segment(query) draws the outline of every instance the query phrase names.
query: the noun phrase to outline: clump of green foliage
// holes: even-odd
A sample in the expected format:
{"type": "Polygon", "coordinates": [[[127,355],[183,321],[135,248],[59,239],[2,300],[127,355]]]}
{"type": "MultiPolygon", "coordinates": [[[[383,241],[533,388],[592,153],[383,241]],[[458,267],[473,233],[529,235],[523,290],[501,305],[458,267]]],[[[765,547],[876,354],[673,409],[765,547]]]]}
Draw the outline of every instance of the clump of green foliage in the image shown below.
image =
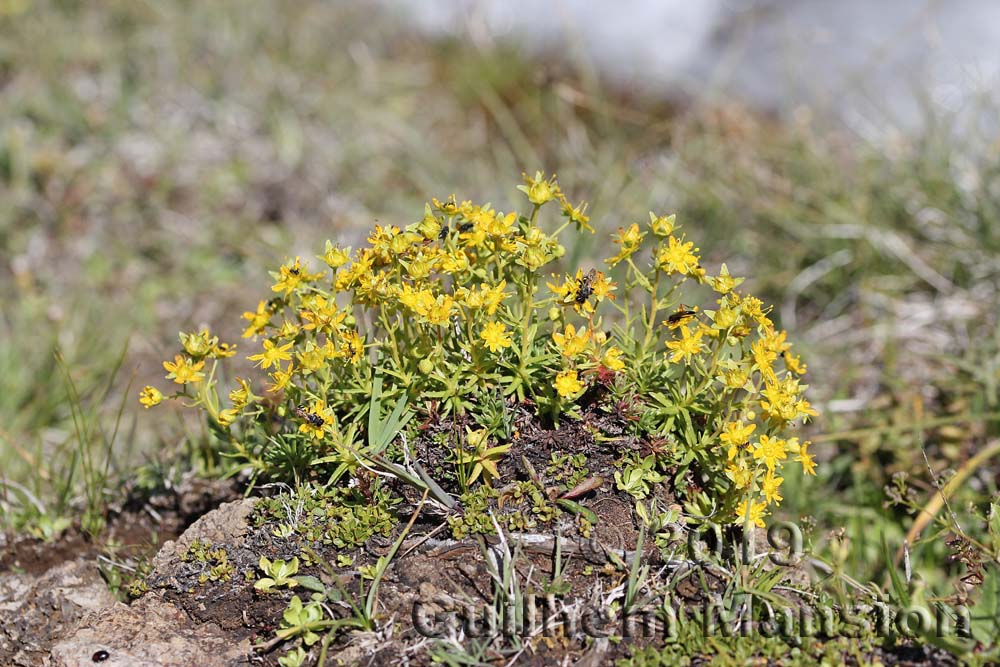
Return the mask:
{"type": "Polygon", "coordinates": [[[549,524],[560,516],[559,508],[543,490],[532,481],[520,481],[510,485],[502,492],[485,485],[461,496],[463,512],[446,518],[449,525],[456,539],[461,539],[470,534],[495,534],[497,527],[496,519],[501,527],[514,531],[532,531],[542,524],[549,524]],[[495,506],[503,510],[500,517],[491,516],[490,512],[495,506]]]}
{"type": "Polygon", "coordinates": [[[100,558],[98,567],[110,591],[117,597],[123,600],[138,598],[149,590],[147,579],[153,571],[153,563],[150,557],[141,554],[138,558],[128,556],[128,549],[121,543],[112,539],[105,544],[103,553],[100,558]]]}
{"type": "Polygon", "coordinates": [[[230,581],[234,572],[233,564],[229,560],[228,553],[224,547],[215,547],[209,542],[195,539],[191,543],[181,556],[181,560],[186,563],[200,564],[201,568],[198,578],[198,583],[203,584],[210,582],[230,581]]]}
{"type": "Polygon", "coordinates": [[[370,498],[352,489],[337,487],[325,488],[311,486],[303,493],[297,494],[295,500],[283,495],[261,499],[255,509],[253,519],[254,525],[276,524],[275,536],[288,538],[294,536],[307,543],[332,545],[339,549],[361,545],[374,535],[388,536],[396,522],[391,510],[397,499],[392,498],[382,486],[375,487],[370,498]]]}
{"type": "MultiPolygon", "coordinates": [[[[438,486],[413,466],[402,428],[412,407],[423,408],[433,402],[440,418],[463,418],[468,425],[444,446],[461,494],[496,485],[510,448],[510,421],[497,406],[497,395],[532,404],[540,418],[555,423],[582,418],[585,407],[615,394],[643,407],[636,435],[667,443],[651,458],[626,462],[617,486],[641,498],[669,467],[683,472],[695,466],[709,482],[701,502],[717,516],[761,524],[769,506],[780,504],[781,470],[791,455],[811,474],[814,466],[806,444],[785,436],[789,426],[816,413],[803,396],[803,366],[759,299],[738,290],[744,279],[730,275],[725,263],[710,273],[673,217],[650,214],[648,222],[619,229],[612,239],[617,251],[599,268],[578,267],[568,273],[552,271],[565,254],[564,239],[592,231],[585,204],[570,204],[555,178],[536,174],[520,186],[530,204],[526,213],[497,211],[491,205],[436,199],[413,224],[375,226],[365,247],[353,252],[328,242],[318,272],[296,257],[274,271],[270,297],[246,313],[245,338],[261,341],[259,351],[247,357],[271,377],[267,386],[256,391],[249,379],[237,378],[226,405],[220,393],[218,364],[237,350],[206,330],[180,334],[181,350],[163,365],[176,390],[170,396],[203,410],[237,457],[260,474],[279,476],[288,470],[311,479],[358,481],[373,466],[442,497],[438,486]],[[389,437],[373,437],[383,415],[372,407],[372,398],[396,400],[389,437]],[[709,292],[715,296],[705,309],[682,304],[709,292]],[[358,423],[368,416],[368,444],[360,442],[358,423]],[[554,204],[562,221],[548,221],[547,210],[554,204]]],[[[340,528],[342,535],[314,535],[343,544],[362,541],[378,517],[363,516],[359,530],[340,528]]],[[[368,510],[357,507],[327,523],[347,526],[368,510]]],[[[146,386],[140,400],[149,407],[163,401],[162,391],[146,386]]]]}

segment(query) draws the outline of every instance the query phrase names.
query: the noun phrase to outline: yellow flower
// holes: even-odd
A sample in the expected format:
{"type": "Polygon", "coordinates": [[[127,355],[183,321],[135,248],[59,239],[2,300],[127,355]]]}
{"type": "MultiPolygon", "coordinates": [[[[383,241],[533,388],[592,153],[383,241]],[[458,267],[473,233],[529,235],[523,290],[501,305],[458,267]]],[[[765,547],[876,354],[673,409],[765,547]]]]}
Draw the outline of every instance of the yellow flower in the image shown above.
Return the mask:
{"type": "Polygon", "coordinates": [[[428,321],[432,325],[441,325],[447,323],[454,307],[454,299],[448,295],[439,295],[433,304],[429,306],[424,314],[428,321]]]}
{"type": "Polygon", "coordinates": [[[765,514],[766,502],[756,502],[751,504],[748,511],[747,504],[747,500],[743,500],[736,508],[736,513],[738,522],[748,521],[759,528],[765,527],[763,519],[765,514]]]}
{"type": "Polygon", "coordinates": [[[294,338],[299,334],[300,326],[288,320],[283,320],[281,327],[277,330],[277,337],[285,339],[290,339],[294,338]]]}
{"type": "Polygon", "coordinates": [[[537,171],[533,179],[526,174],[522,174],[525,185],[517,186],[517,189],[527,194],[529,201],[536,206],[540,206],[557,197],[560,193],[555,175],[546,180],[542,172],[537,171]]]}
{"type": "Polygon", "coordinates": [[[318,400],[313,403],[311,410],[301,406],[295,410],[296,415],[303,420],[299,427],[299,432],[310,436],[317,440],[322,439],[327,433],[331,432],[334,421],[334,417],[323,401],[318,400]]]}
{"type": "Polygon", "coordinates": [[[348,268],[337,271],[334,282],[334,286],[337,291],[344,291],[357,287],[363,277],[368,276],[374,269],[375,257],[371,249],[363,249],[357,255],[354,262],[348,268]]]}
{"type": "Polygon", "coordinates": [[[577,372],[572,370],[568,370],[559,373],[556,378],[554,385],[557,392],[562,398],[568,398],[576,394],[583,388],[583,384],[578,379],[577,372]]]}
{"type": "Polygon", "coordinates": [[[206,362],[202,361],[194,362],[192,360],[181,355],[175,355],[174,362],[163,361],[163,367],[169,372],[165,379],[171,379],[178,384],[184,384],[198,382],[204,378],[204,374],[200,372],[206,362]]]}
{"type": "Polygon", "coordinates": [[[607,298],[614,299],[615,297],[610,293],[617,288],[615,283],[611,282],[603,272],[597,271],[591,284],[592,294],[596,302],[600,302],[607,298]]]}
{"type": "Polygon", "coordinates": [[[737,278],[730,276],[727,265],[723,263],[718,276],[708,279],[709,283],[716,292],[724,295],[729,293],[736,287],[743,283],[745,279],[741,277],[737,278]]]}
{"type": "Polygon", "coordinates": [[[581,202],[581,204],[574,208],[570,202],[564,197],[560,197],[560,202],[563,214],[566,217],[577,226],[577,229],[581,231],[586,230],[594,233],[594,229],[589,223],[590,218],[586,214],[586,210],[588,206],[587,202],[581,202]]]}
{"type": "Polygon", "coordinates": [[[353,364],[360,362],[364,355],[364,341],[356,330],[350,330],[341,336],[342,342],[340,351],[344,357],[353,364]]]}
{"type": "Polygon", "coordinates": [[[139,398],[139,402],[147,409],[161,403],[163,399],[163,394],[157,389],[151,386],[146,386],[140,393],[139,398]]]}
{"type": "Polygon", "coordinates": [[[682,359],[686,362],[690,361],[691,357],[700,353],[703,349],[702,339],[703,333],[701,329],[696,330],[693,334],[686,325],[681,327],[681,333],[682,337],[680,340],[668,341],[666,344],[667,348],[673,351],[669,361],[676,363],[682,359]]]}
{"type": "Polygon", "coordinates": [[[400,242],[396,240],[400,233],[399,227],[392,225],[386,226],[376,225],[374,229],[368,237],[367,240],[375,257],[382,263],[386,263],[390,261],[392,257],[398,253],[400,249],[397,245],[400,242]]]}
{"type": "Polygon", "coordinates": [[[799,396],[804,388],[796,377],[787,374],[781,381],[769,381],[766,388],[761,393],[764,399],[759,402],[768,418],[788,422],[792,421],[800,417],[804,419],[819,414],[811,406],[809,402],[799,396]]]}
{"type": "MultiPolygon", "coordinates": [[[[552,293],[558,297],[558,301],[562,301],[568,303],[572,301],[577,289],[577,283],[571,278],[567,276],[561,283],[546,282],[546,283],[552,293]]],[[[555,274],[551,275],[555,278],[555,274]]]]}
{"type": "MultiPolygon", "coordinates": [[[[766,314],[763,302],[755,297],[751,296],[736,299],[734,305],[738,304],[742,306],[742,313],[757,321],[759,325],[767,327],[773,327],[773,324],[766,314]]],[[[730,293],[729,297],[733,297],[736,293],[730,293]]]]}
{"type": "Polygon", "coordinates": [[[268,393],[276,393],[286,388],[289,384],[293,374],[294,364],[289,364],[288,368],[284,371],[281,370],[279,365],[274,373],[270,374],[273,381],[268,388],[268,393]]]}
{"type": "Polygon", "coordinates": [[[775,477],[773,471],[769,471],[765,477],[762,484],[762,492],[768,504],[779,504],[783,499],[780,493],[780,487],[783,481],[782,477],[775,477]]]}
{"type": "Polygon", "coordinates": [[[244,332],[242,338],[248,338],[262,333],[269,323],[271,314],[267,309],[267,303],[263,300],[258,303],[256,312],[244,312],[242,317],[250,322],[249,326],[244,332]]]}
{"type": "Polygon", "coordinates": [[[356,302],[372,306],[379,304],[396,295],[398,288],[393,282],[391,275],[382,269],[374,273],[365,273],[360,276],[356,288],[356,302]]]}
{"type": "Polygon", "coordinates": [[[485,285],[481,285],[477,288],[468,289],[464,287],[457,289],[455,295],[456,301],[464,303],[468,308],[475,309],[485,309],[488,315],[493,315],[506,296],[504,289],[506,286],[506,280],[501,280],[497,285],[492,288],[485,285]]]}
{"type": "Polygon", "coordinates": [[[753,471],[747,464],[746,460],[740,459],[735,461],[729,461],[726,470],[726,475],[732,480],[734,485],[739,489],[745,489],[749,487],[753,479],[753,471]]]}
{"type": "Polygon", "coordinates": [[[433,293],[428,290],[415,290],[408,284],[404,284],[397,296],[400,303],[404,306],[418,314],[425,312],[429,305],[433,300],[433,293]]]}
{"type": "Polygon", "coordinates": [[[327,239],[324,256],[319,257],[331,268],[336,269],[346,264],[349,260],[350,249],[343,249],[334,245],[327,239]]]}
{"type": "Polygon", "coordinates": [[[414,290],[408,285],[404,285],[398,296],[399,301],[418,315],[428,320],[433,324],[441,324],[447,321],[455,302],[453,298],[447,295],[440,295],[436,297],[430,289],[414,290]]]}
{"type": "Polygon", "coordinates": [[[272,273],[276,278],[277,282],[272,287],[272,291],[277,292],[283,292],[286,297],[302,283],[310,281],[322,276],[322,274],[310,274],[305,271],[298,256],[294,261],[280,267],[278,274],[272,273]]]}
{"type": "Polygon", "coordinates": [[[346,317],[346,312],[339,310],[335,301],[316,294],[308,300],[303,299],[303,303],[306,308],[300,312],[300,316],[305,322],[301,329],[308,331],[313,330],[325,333],[332,333],[346,317]]]}
{"type": "Polygon", "coordinates": [[[676,215],[662,216],[656,216],[653,212],[649,212],[650,223],[650,227],[655,235],[663,237],[669,236],[675,228],[675,223],[676,215]]]}
{"type": "Polygon", "coordinates": [[[297,353],[299,364],[305,374],[318,371],[326,366],[327,356],[324,349],[315,345],[312,341],[307,341],[304,351],[297,353]]]}
{"type": "Polygon", "coordinates": [[[737,324],[739,320],[739,313],[734,309],[727,306],[723,306],[712,315],[712,328],[718,331],[724,331],[731,328],[737,324]]]}
{"type": "Polygon", "coordinates": [[[487,235],[483,226],[471,221],[465,225],[459,227],[464,230],[460,232],[459,239],[466,248],[478,248],[486,242],[487,235]]]}
{"type": "Polygon", "coordinates": [[[218,343],[218,336],[211,336],[206,328],[197,333],[185,333],[181,332],[179,336],[181,344],[187,354],[194,358],[201,358],[210,354],[214,349],[218,343]]]}
{"type": "Polygon", "coordinates": [[[518,260],[518,264],[523,265],[531,271],[536,271],[550,261],[552,257],[560,256],[564,249],[556,243],[553,248],[547,251],[545,248],[533,246],[524,247],[521,255],[518,260]]]}
{"type": "Polygon", "coordinates": [[[434,267],[434,258],[433,254],[426,254],[422,252],[417,252],[417,254],[408,261],[400,259],[400,263],[407,269],[407,273],[410,278],[415,281],[421,281],[427,279],[430,275],[434,267]]]}
{"type": "Polygon", "coordinates": [[[581,329],[579,334],[573,324],[567,324],[564,329],[564,333],[554,332],[553,339],[555,343],[565,357],[572,358],[580,354],[585,348],[587,343],[590,339],[591,335],[590,331],[586,329],[581,329]]]}
{"type": "Polygon", "coordinates": [[[773,363],[776,359],[776,354],[768,345],[765,339],[761,339],[752,343],[751,347],[751,351],[754,361],[758,368],[765,382],[770,385],[776,383],[777,379],[773,367],[773,363]]]}
{"type": "Polygon", "coordinates": [[[270,340],[265,340],[263,343],[264,350],[260,354],[249,356],[247,360],[254,361],[258,361],[257,366],[266,369],[283,361],[291,360],[291,356],[288,351],[292,348],[294,343],[290,342],[284,345],[279,346],[270,340]]]}
{"type": "Polygon", "coordinates": [[[810,402],[804,399],[800,399],[795,403],[796,418],[801,417],[803,422],[807,422],[809,417],[818,416],[818,412],[812,408],[810,402]]]}
{"type": "Polygon", "coordinates": [[[567,276],[562,284],[547,283],[550,289],[558,296],[563,304],[572,304],[578,313],[584,312],[591,314],[595,312],[596,305],[607,298],[615,299],[611,292],[616,289],[616,284],[610,281],[603,272],[593,269],[585,274],[582,269],[578,269],[574,278],[567,276]]]}
{"type": "Polygon", "coordinates": [[[816,475],[815,468],[816,468],[815,463],[812,457],[808,452],[808,448],[811,443],[807,441],[799,445],[797,461],[801,463],[804,473],[815,476],[816,475]]]}
{"type": "Polygon", "coordinates": [[[548,236],[538,227],[533,226],[528,228],[523,237],[519,237],[517,240],[520,245],[526,247],[543,249],[547,247],[554,247],[556,244],[554,238],[548,236]]]}
{"type": "Polygon", "coordinates": [[[233,423],[238,416],[238,410],[234,408],[226,409],[219,412],[217,420],[222,427],[227,427],[233,423]]]}
{"type": "Polygon", "coordinates": [[[800,356],[790,354],[786,351],[784,354],[784,359],[786,368],[797,375],[802,375],[806,373],[806,364],[802,363],[800,356]]]}
{"type": "Polygon", "coordinates": [[[657,253],[657,261],[660,268],[669,274],[678,273],[685,275],[695,275],[699,265],[699,257],[695,254],[699,249],[694,247],[692,242],[681,242],[673,236],[669,236],[667,246],[660,246],[657,253]]]}
{"type": "Polygon", "coordinates": [[[761,435],[759,440],[754,446],[753,457],[756,461],[762,458],[769,471],[774,471],[776,463],[786,458],[786,445],[785,441],[779,438],[772,438],[766,435],[761,435]]]}
{"type": "Polygon", "coordinates": [[[717,379],[724,384],[727,388],[734,389],[746,388],[749,378],[749,374],[742,368],[738,366],[731,368],[727,368],[723,370],[721,375],[717,379]]]}
{"type": "Polygon", "coordinates": [[[228,358],[235,355],[237,347],[235,344],[219,343],[214,348],[211,353],[211,356],[217,358],[228,358]]]}
{"type": "Polygon", "coordinates": [[[605,367],[611,370],[616,371],[622,370],[626,366],[622,358],[623,352],[616,347],[612,346],[605,351],[602,363],[605,367]]]}
{"type": "Polygon", "coordinates": [[[757,427],[755,423],[745,424],[741,421],[728,422],[719,438],[722,443],[729,445],[728,452],[728,459],[732,460],[737,456],[740,447],[748,443],[750,437],[757,427]]]}
{"type": "Polygon", "coordinates": [[[456,201],[456,197],[453,193],[448,199],[443,202],[436,198],[432,198],[432,203],[435,208],[448,215],[455,215],[458,209],[458,205],[456,201]]]}
{"type": "Polygon", "coordinates": [[[787,331],[783,330],[778,330],[768,327],[763,336],[762,341],[769,351],[774,355],[772,358],[787,351],[792,346],[787,341],[787,331]]]}
{"type": "Polygon", "coordinates": [[[236,382],[241,386],[237,389],[230,390],[229,398],[232,403],[234,408],[238,410],[246,406],[251,399],[255,398],[250,389],[250,382],[237,377],[236,382]]]}
{"type": "Polygon", "coordinates": [[[432,240],[438,237],[442,227],[441,222],[438,218],[433,215],[431,208],[429,204],[425,204],[424,216],[420,222],[415,225],[416,230],[427,240],[432,240]]]}
{"type": "Polygon", "coordinates": [[[481,221],[481,227],[486,234],[492,237],[502,237],[508,235],[512,231],[517,220],[517,214],[513,212],[504,215],[500,213],[496,213],[491,210],[487,210],[484,214],[481,221]]]}
{"type": "Polygon", "coordinates": [[[621,261],[629,257],[637,251],[640,246],[646,233],[641,232],[638,224],[633,224],[627,229],[620,228],[617,234],[613,235],[613,242],[621,247],[618,254],[604,261],[613,267],[621,261]]]}
{"type": "Polygon", "coordinates": [[[488,314],[492,316],[507,295],[504,291],[507,284],[506,280],[501,280],[498,284],[491,288],[482,288],[484,292],[483,297],[483,304],[488,314]]]}
{"type": "Polygon", "coordinates": [[[448,274],[453,275],[462,273],[469,269],[470,263],[468,255],[461,248],[457,248],[443,256],[441,260],[441,270],[448,274]]]}
{"type": "Polygon", "coordinates": [[[496,353],[498,350],[507,348],[512,345],[512,339],[506,332],[507,328],[505,324],[497,322],[488,322],[483,329],[480,336],[492,353],[496,353]]]}

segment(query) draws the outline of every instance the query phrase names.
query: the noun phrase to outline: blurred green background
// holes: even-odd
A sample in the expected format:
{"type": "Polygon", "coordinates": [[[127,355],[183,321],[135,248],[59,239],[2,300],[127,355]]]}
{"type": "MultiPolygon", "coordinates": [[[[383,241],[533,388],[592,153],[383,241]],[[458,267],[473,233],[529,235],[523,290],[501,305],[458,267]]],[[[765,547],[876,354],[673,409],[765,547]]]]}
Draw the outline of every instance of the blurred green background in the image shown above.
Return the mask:
{"type": "MultiPolygon", "coordinates": [[[[884,505],[893,474],[905,474],[915,503],[926,502],[937,478],[996,440],[1000,342],[996,326],[1000,269],[1000,140],[956,130],[944,113],[908,137],[869,142],[804,110],[783,121],[724,100],[708,104],[650,98],[602,79],[588,63],[575,58],[528,59],[511,44],[420,37],[405,22],[357,3],[91,2],[0,0],[0,524],[45,535],[74,516],[87,493],[110,501],[140,469],[167,476],[208,469],[200,429],[168,407],[146,413],[135,400],[143,384],[163,384],[160,363],[176,345],[176,332],[208,324],[226,340],[238,340],[243,313],[269,292],[268,273],[288,257],[318,255],[326,238],[355,246],[374,222],[405,225],[422,217],[423,201],[452,194],[509,209],[521,171],[553,170],[573,202],[586,197],[598,235],[571,251],[572,262],[583,266],[607,255],[603,234],[656,212],[675,212],[711,267],[723,261],[769,302],[808,362],[812,399],[823,415],[807,429],[821,463],[819,478],[786,482],[785,511],[814,518],[818,549],[825,531],[843,526],[854,541],[847,563],[863,577],[877,567],[877,525],[897,545],[912,521],[912,509],[884,505]]],[[[955,500],[954,511],[974,524],[998,489],[996,458],[974,471],[955,500]]],[[[939,566],[948,552],[935,528],[914,557],[939,566]]]]}

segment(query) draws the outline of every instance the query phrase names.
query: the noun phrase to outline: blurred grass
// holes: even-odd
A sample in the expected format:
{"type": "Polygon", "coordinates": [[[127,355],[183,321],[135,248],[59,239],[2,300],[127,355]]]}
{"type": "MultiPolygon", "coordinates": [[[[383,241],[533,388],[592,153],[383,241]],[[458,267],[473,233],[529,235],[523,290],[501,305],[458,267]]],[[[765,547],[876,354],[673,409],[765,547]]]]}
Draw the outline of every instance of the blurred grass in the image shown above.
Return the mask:
{"type": "MultiPolygon", "coordinates": [[[[912,140],[869,144],[801,114],[786,124],[731,106],[703,107],[649,100],[603,82],[584,63],[530,62],[509,45],[483,50],[470,41],[429,42],[360,3],[84,2],[0,3],[0,450],[0,518],[19,528],[71,511],[59,498],[87,496],[67,470],[75,440],[66,386],[56,370],[54,351],[60,349],[85,402],[99,396],[128,340],[123,370],[94,417],[108,429],[134,368],[136,387],[163,380],[159,362],[177,330],[209,323],[227,340],[239,338],[240,314],[267,290],[266,270],[291,255],[313,256],[327,237],[355,244],[372,222],[415,222],[426,199],[453,193],[506,208],[510,182],[522,171],[555,170],[573,200],[587,193],[600,232],[646,218],[647,210],[675,211],[711,266],[726,260],[734,274],[752,275],[751,289],[777,305],[775,316],[804,350],[821,419],[809,433],[856,431],[820,444],[820,478],[787,482],[786,511],[811,516],[822,530],[843,525],[853,540],[846,565],[874,577],[881,562],[876,526],[897,546],[912,520],[902,508],[884,508],[884,486],[902,472],[925,501],[934,489],[920,450],[939,474],[998,436],[996,424],[981,417],[997,407],[1000,249],[1000,146],[996,137],[954,132],[947,117],[938,117],[912,140]],[[923,430],[918,424],[942,416],[955,421],[923,430]]],[[[121,447],[112,452],[107,492],[144,460],[170,458],[194,430],[163,412],[147,417],[129,395],[121,447]]],[[[969,520],[997,490],[995,463],[972,475],[954,505],[959,519],[969,520]]],[[[588,265],[607,251],[597,240],[572,250],[572,263],[588,265]]],[[[914,552],[930,565],[941,563],[946,550],[939,538],[914,552]]],[[[814,541],[821,552],[830,541],[818,528],[814,541]]]]}

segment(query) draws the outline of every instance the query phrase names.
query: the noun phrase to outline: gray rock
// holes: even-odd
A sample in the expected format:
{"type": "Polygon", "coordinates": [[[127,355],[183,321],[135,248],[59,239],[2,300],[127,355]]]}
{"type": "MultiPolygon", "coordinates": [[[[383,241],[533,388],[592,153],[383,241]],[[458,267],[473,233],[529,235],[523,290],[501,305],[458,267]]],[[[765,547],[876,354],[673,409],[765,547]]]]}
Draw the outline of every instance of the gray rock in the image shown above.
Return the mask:
{"type": "Polygon", "coordinates": [[[41,575],[11,574],[0,576],[0,663],[16,666],[40,664],[52,642],[72,629],[76,623],[89,614],[111,606],[115,602],[95,563],[83,560],[64,562],[41,575]]]}
{"type": "MultiPolygon", "coordinates": [[[[150,592],[131,605],[104,600],[93,613],[81,619],[74,629],[61,634],[64,638],[54,644],[46,664],[55,667],[93,666],[99,653],[102,667],[177,667],[195,665],[202,667],[229,667],[246,664],[251,648],[249,640],[236,641],[214,623],[199,623],[178,607],[163,599],[162,592],[150,592]]],[[[201,517],[176,540],[165,543],[153,560],[154,569],[149,581],[169,585],[183,565],[181,557],[195,540],[220,545],[236,544],[248,530],[247,520],[254,506],[252,498],[225,504],[201,517]]],[[[58,599],[65,602],[80,597],[62,595],[58,599]]],[[[110,597],[98,575],[97,580],[105,594],[110,597]]]]}
{"type": "Polygon", "coordinates": [[[105,652],[107,657],[99,664],[108,667],[228,667],[247,664],[246,658],[251,649],[249,641],[235,642],[214,624],[194,624],[183,611],[153,595],[147,595],[130,606],[120,603],[88,617],[71,636],[55,645],[46,664],[50,667],[73,667],[94,666],[97,653],[105,652]]]}

